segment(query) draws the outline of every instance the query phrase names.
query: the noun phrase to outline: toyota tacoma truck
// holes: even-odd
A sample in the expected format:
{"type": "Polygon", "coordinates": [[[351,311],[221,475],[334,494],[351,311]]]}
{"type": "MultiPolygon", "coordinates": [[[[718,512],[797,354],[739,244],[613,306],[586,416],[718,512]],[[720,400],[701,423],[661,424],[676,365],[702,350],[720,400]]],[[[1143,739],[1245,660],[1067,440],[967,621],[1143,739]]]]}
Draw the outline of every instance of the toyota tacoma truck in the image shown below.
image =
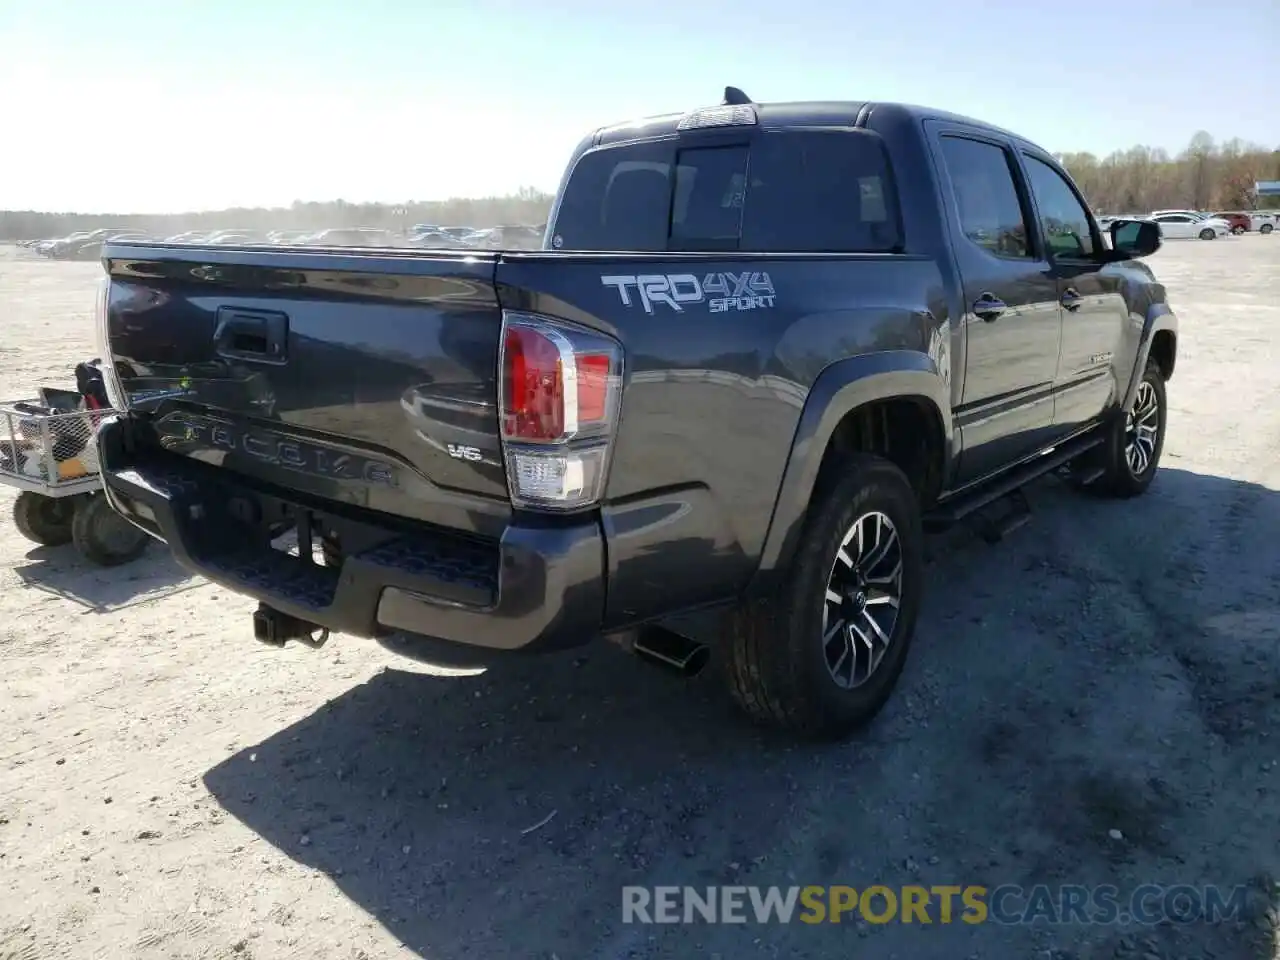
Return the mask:
{"type": "Polygon", "coordinates": [[[923,535],[972,514],[998,537],[1026,515],[1022,485],[1051,471],[1103,496],[1132,497],[1148,490],[1160,461],[1178,332],[1164,289],[1141,259],[1161,244],[1155,224],[1118,220],[1104,238],[1082,194],[1052,155],[1020,136],[971,119],[910,105],[851,102],[758,103],[731,87],[719,105],[597,129],[579,144],[562,178],[540,250],[521,253],[107,243],[97,322],[116,416],[103,423],[98,439],[106,491],[116,511],[169,546],[182,566],[259,603],[253,625],[260,641],[321,643],[330,631],[395,641],[405,651],[472,648],[487,655],[560,649],[604,636],[684,672],[714,659],[747,714],[803,736],[843,737],[874,715],[891,693],[908,655],[925,586],[923,535]],[[721,632],[700,642],[671,626],[684,613],[718,608],[721,632]]]}

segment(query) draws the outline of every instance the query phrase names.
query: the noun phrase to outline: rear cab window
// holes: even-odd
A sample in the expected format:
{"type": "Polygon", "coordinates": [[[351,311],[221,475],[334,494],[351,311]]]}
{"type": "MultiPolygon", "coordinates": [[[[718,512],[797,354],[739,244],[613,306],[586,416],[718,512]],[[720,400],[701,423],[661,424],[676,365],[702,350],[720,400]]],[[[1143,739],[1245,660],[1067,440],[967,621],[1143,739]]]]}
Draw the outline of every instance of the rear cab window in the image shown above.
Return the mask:
{"type": "Polygon", "coordinates": [[[883,253],[902,249],[900,219],[886,152],[881,138],[870,131],[834,129],[758,131],[742,142],[730,143],[671,138],[614,145],[589,150],[578,160],[565,187],[551,232],[553,248],[565,251],[697,252],[702,251],[883,253]]]}

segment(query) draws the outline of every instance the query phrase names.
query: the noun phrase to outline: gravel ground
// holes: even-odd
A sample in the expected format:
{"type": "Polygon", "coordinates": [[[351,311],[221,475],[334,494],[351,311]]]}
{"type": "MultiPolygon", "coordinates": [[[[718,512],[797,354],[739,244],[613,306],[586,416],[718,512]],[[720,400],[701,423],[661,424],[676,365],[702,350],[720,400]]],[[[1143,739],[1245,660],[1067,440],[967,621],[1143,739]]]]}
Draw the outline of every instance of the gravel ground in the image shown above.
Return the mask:
{"type": "MultiPolygon", "coordinates": [[[[1036,519],[996,548],[961,530],[933,543],[932,580],[915,650],[895,699],[868,732],[844,746],[798,746],[744,725],[710,672],[688,683],[670,679],[606,646],[452,677],[402,660],[369,642],[337,637],[322,650],[268,650],[251,641],[248,602],[181,573],[158,548],[133,565],[104,573],[65,549],[32,548],[8,523],[0,525],[0,890],[0,958],[493,958],[667,957],[1104,958],[1256,960],[1277,956],[1268,915],[1280,809],[1280,759],[1269,731],[1280,715],[1280,355],[1280,237],[1175,243],[1152,259],[1182,322],[1164,465],[1148,496],[1130,503],[1097,502],[1048,479],[1030,490],[1036,519]],[[1249,885],[1248,908],[1237,923],[1150,926],[935,923],[647,926],[621,923],[622,885],[795,884],[1033,884],[1115,884],[1125,893],[1143,883],[1249,885]]],[[[72,362],[92,355],[89,313],[97,265],[43,262],[0,251],[0,393],[21,397],[36,383],[66,385],[72,362]]]]}

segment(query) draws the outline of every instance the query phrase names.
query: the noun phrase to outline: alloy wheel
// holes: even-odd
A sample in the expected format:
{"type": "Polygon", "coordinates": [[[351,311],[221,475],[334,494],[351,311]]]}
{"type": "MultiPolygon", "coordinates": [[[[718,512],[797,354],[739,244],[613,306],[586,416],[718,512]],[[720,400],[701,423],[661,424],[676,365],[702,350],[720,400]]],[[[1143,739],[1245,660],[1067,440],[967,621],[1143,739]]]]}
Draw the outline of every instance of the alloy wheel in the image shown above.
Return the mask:
{"type": "Polygon", "coordinates": [[[1148,468],[1153,459],[1159,431],[1159,399],[1154,386],[1145,379],[1139,386],[1133,409],[1126,416],[1126,435],[1125,458],[1132,475],[1136,477],[1141,476],[1148,468]]]}
{"type": "Polygon", "coordinates": [[[832,678],[842,689],[853,689],[865,683],[880,665],[892,641],[901,603],[903,566],[902,547],[896,528],[887,515],[879,511],[867,513],[857,518],[845,533],[832,564],[824,597],[822,623],[824,661],[832,678]]]}

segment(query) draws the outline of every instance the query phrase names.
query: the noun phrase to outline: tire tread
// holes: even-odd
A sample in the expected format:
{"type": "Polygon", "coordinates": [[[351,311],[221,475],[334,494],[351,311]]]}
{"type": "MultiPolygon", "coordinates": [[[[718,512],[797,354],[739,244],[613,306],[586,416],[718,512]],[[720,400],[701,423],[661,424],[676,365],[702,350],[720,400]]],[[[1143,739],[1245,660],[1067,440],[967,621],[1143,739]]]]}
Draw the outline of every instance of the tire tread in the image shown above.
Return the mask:
{"type": "Polygon", "coordinates": [[[862,499],[887,489],[913,505],[908,529],[899,529],[899,536],[921,542],[920,514],[911,485],[899,468],[886,460],[868,453],[847,454],[839,464],[836,478],[826,491],[817,491],[791,569],[776,594],[748,600],[729,614],[725,640],[727,683],[732,697],[746,714],[755,721],[806,737],[823,739],[842,736],[874,716],[895,685],[914,627],[915,610],[900,612],[908,629],[894,641],[904,648],[893,664],[883,664],[879,669],[893,672],[881,681],[882,690],[858,716],[835,715],[812,694],[803,671],[803,653],[796,645],[812,642],[806,632],[801,602],[809,602],[814,584],[807,572],[825,567],[825,557],[819,556],[825,545],[824,528],[862,499]]]}

